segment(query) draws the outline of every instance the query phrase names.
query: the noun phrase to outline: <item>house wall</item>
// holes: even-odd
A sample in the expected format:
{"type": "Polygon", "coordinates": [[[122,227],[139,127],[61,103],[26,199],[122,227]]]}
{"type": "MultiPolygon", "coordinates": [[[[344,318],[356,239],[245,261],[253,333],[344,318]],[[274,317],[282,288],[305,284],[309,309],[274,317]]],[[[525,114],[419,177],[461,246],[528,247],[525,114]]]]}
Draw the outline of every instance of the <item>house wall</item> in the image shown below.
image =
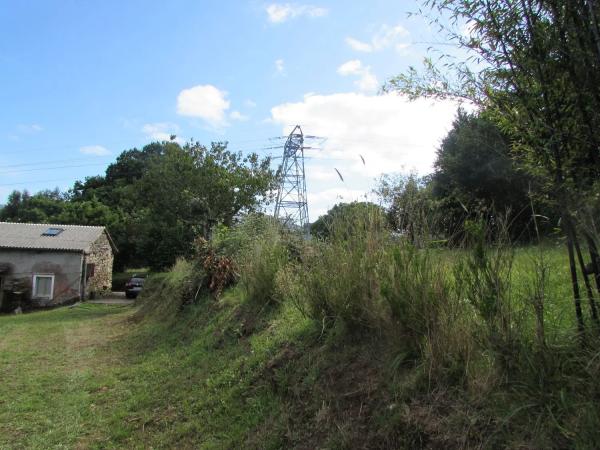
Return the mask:
{"type": "Polygon", "coordinates": [[[94,275],[88,278],[86,286],[86,297],[106,294],[111,292],[112,284],[112,276],[114,256],[111,245],[105,233],[102,233],[100,237],[91,245],[89,253],[86,256],[86,264],[94,264],[94,275]]]}
{"type": "Polygon", "coordinates": [[[84,254],[75,252],[27,250],[12,250],[0,249],[0,264],[7,264],[9,268],[8,272],[3,274],[4,282],[4,289],[10,291],[23,291],[25,300],[31,300],[33,306],[51,306],[76,300],[80,298],[82,258],[84,254]],[[52,300],[31,299],[33,274],[51,274],[55,275],[54,284],[54,294],[52,300]]]}

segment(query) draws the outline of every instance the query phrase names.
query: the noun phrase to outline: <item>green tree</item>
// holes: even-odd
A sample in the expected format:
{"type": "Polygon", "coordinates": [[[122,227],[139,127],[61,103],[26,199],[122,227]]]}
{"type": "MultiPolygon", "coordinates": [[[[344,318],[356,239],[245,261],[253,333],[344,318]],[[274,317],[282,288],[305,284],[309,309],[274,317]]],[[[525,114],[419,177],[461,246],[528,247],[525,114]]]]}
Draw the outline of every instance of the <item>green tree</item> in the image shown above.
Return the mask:
{"type": "Polygon", "coordinates": [[[27,222],[52,223],[57,221],[57,217],[64,209],[67,199],[66,195],[56,189],[54,190],[47,190],[31,195],[25,190],[21,192],[15,190],[9,195],[8,202],[0,212],[0,221],[27,222]]]}
{"type": "Polygon", "coordinates": [[[353,232],[361,232],[355,227],[362,227],[366,229],[371,226],[375,226],[383,228],[389,226],[386,214],[385,209],[380,206],[370,202],[361,202],[356,201],[349,203],[339,203],[335,205],[325,214],[319,217],[316,221],[311,224],[311,234],[317,238],[326,239],[337,231],[331,228],[343,223],[345,224],[343,231],[350,237],[353,232]]]}
{"type": "Polygon", "coordinates": [[[213,143],[209,148],[196,143],[190,143],[182,147],[174,141],[150,144],[140,149],[126,150],[108,167],[104,176],[87,177],[83,182],[78,181],[67,194],[57,191],[46,191],[33,195],[16,191],[9,196],[8,203],[0,212],[0,219],[25,222],[49,222],[69,224],[102,225],[107,227],[119,249],[115,262],[116,269],[134,265],[161,269],[174,263],[177,257],[191,254],[193,241],[198,236],[208,237],[211,230],[217,224],[230,226],[242,215],[257,211],[269,197],[276,181],[268,158],[260,159],[256,154],[245,156],[228,150],[226,143],[213,143]]]}
{"type": "Polygon", "coordinates": [[[434,173],[431,181],[433,198],[440,200],[440,206],[445,227],[450,230],[457,230],[466,218],[487,217],[492,221],[495,214],[507,214],[511,224],[510,231],[514,239],[530,239],[536,236],[532,218],[534,213],[546,217],[552,217],[552,220],[538,221],[538,225],[544,225],[543,230],[550,230],[557,222],[552,205],[548,203],[542,189],[543,183],[521,168],[511,156],[511,147],[509,139],[494,122],[485,117],[485,113],[469,113],[459,110],[451,130],[443,140],[437,154],[434,173]]]}
{"type": "MultiPolygon", "coordinates": [[[[600,5],[594,0],[536,0],[526,1],[504,0],[424,0],[424,4],[432,21],[446,31],[446,37],[468,53],[468,57],[458,62],[447,60],[444,72],[428,59],[423,73],[413,69],[389,81],[387,88],[404,92],[414,96],[455,97],[466,98],[485,108],[511,137],[515,152],[531,172],[549,180],[549,191],[558,204],[567,241],[576,311],[579,328],[582,332],[584,327],[575,257],[584,273],[584,266],[574,220],[588,205],[600,172],[599,139],[596,132],[600,123],[600,31],[600,5]],[[467,35],[457,30],[465,28],[470,30],[467,35]]],[[[600,265],[594,237],[584,230],[596,274],[600,265]]],[[[592,319],[600,323],[588,278],[584,277],[592,319]]]]}
{"type": "Polygon", "coordinates": [[[238,153],[228,151],[225,143],[213,143],[209,148],[196,143],[182,147],[172,141],[165,145],[163,154],[155,156],[150,162],[147,170],[136,185],[136,193],[143,223],[140,235],[141,251],[152,268],[161,268],[174,263],[177,256],[188,255],[192,252],[192,242],[196,236],[208,237],[211,229],[217,224],[232,225],[238,216],[255,211],[266,201],[275,181],[268,157],[260,161],[256,154],[245,157],[238,153]]]}
{"type": "Polygon", "coordinates": [[[382,176],[375,191],[387,209],[388,220],[393,229],[407,237],[412,243],[418,246],[423,246],[431,239],[442,239],[452,234],[452,230],[443,223],[440,211],[440,203],[433,198],[431,176],[419,177],[415,174],[407,175],[387,175],[382,176]]]}

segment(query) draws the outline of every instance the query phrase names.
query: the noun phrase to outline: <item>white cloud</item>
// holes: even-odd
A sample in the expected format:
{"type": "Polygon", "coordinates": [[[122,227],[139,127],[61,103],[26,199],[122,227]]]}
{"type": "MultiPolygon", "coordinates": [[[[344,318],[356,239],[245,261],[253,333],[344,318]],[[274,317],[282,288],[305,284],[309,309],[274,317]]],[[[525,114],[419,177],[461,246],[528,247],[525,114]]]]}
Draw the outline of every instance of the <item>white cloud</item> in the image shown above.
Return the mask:
{"type": "Polygon", "coordinates": [[[191,88],[182,90],[179,94],[177,100],[177,111],[179,115],[199,118],[203,120],[212,127],[219,128],[228,125],[226,119],[226,113],[230,106],[230,102],[227,98],[227,92],[223,91],[212,85],[199,85],[191,88]]]}
{"type": "Polygon", "coordinates": [[[379,83],[375,75],[371,72],[370,67],[366,67],[365,70],[361,76],[355,83],[361,91],[369,93],[377,91],[379,87],[379,83]]]}
{"type": "MultiPolygon", "coordinates": [[[[142,132],[151,140],[160,142],[165,141],[170,141],[172,135],[177,135],[180,129],[178,125],[173,123],[165,122],[158,123],[151,123],[143,125],[142,132]]],[[[180,137],[176,137],[174,141],[180,143],[178,144],[183,144],[184,140],[180,137]]]]}
{"type": "Polygon", "coordinates": [[[285,63],[283,59],[277,59],[275,62],[276,73],[280,75],[286,74],[285,73],[285,63]]]}
{"type": "Polygon", "coordinates": [[[395,45],[396,52],[402,55],[406,55],[407,54],[409,49],[411,46],[411,44],[407,43],[399,43],[395,45]]]}
{"type": "Polygon", "coordinates": [[[335,182],[339,180],[339,175],[335,171],[333,167],[325,167],[314,165],[312,165],[306,176],[309,184],[311,184],[314,182],[335,182]]]}
{"type": "Polygon", "coordinates": [[[274,3],[266,6],[265,10],[268,16],[269,21],[273,23],[282,23],[290,19],[291,19],[303,16],[315,18],[316,17],[322,17],[328,14],[328,10],[325,8],[309,5],[287,3],[281,4],[274,3]]]}
{"type": "Polygon", "coordinates": [[[43,131],[43,127],[38,124],[34,123],[32,124],[19,124],[17,127],[17,131],[20,133],[27,134],[31,134],[38,133],[42,131],[43,131]]]}
{"type": "Polygon", "coordinates": [[[373,47],[371,44],[363,42],[351,37],[347,37],[346,42],[353,50],[361,52],[365,52],[368,53],[373,51],[373,47]]]}
{"type": "Polygon", "coordinates": [[[100,145],[93,145],[89,146],[84,146],[79,149],[81,154],[96,156],[103,156],[110,155],[111,153],[108,149],[100,145]]]}
{"type": "Polygon", "coordinates": [[[361,41],[352,37],[347,37],[346,42],[353,50],[368,53],[376,51],[381,51],[391,47],[394,47],[398,52],[403,53],[411,45],[407,42],[401,42],[411,34],[401,25],[399,24],[394,26],[382,25],[376,33],[371,37],[370,42],[361,41]]]}
{"type": "Polygon", "coordinates": [[[253,100],[249,99],[247,99],[244,103],[245,106],[249,108],[254,108],[258,105],[253,100]]]}
{"type": "Polygon", "coordinates": [[[361,60],[350,60],[340,66],[337,71],[341,76],[355,75],[359,74],[363,68],[361,60]]]}
{"type": "Polygon", "coordinates": [[[468,21],[459,26],[459,30],[461,34],[463,37],[468,38],[475,37],[477,30],[477,23],[472,21],[468,21]]]}
{"type": "Polygon", "coordinates": [[[376,76],[372,72],[370,66],[364,66],[360,60],[350,60],[340,66],[337,70],[338,73],[343,76],[358,76],[359,78],[354,82],[361,92],[371,93],[377,91],[379,84],[376,76]]]}
{"type": "Polygon", "coordinates": [[[431,172],[439,143],[449,130],[458,104],[448,101],[434,101],[422,99],[411,102],[401,95],[391,94],[375,96],[356,93],[340,93],[329,95],[306,95],[302,101],[275,106],[271,111],[271,121],[282,126],[284,135],[290,132],[289,124],[301,124],[306,134],[321,136],[328,138],[320,150],[309,150],[306,166],[310,213],[313,220],[326,209],[339,202],[333,193],[346,192],[343,201],[351,201],[371,190],[374,179],[383,173],[408,172],[416,171],[423,175],[431,172]],[[344,178],[342,183],[334,169],[338,169],[344,178]]]}
{"type": "Polygon", "coordinates": [[[249,117],[248,116],[243,114],[236,110],[235,110],[230,113],[230,118],[233,120],[241,121],[245,121],[249,120],[249,117]]]}

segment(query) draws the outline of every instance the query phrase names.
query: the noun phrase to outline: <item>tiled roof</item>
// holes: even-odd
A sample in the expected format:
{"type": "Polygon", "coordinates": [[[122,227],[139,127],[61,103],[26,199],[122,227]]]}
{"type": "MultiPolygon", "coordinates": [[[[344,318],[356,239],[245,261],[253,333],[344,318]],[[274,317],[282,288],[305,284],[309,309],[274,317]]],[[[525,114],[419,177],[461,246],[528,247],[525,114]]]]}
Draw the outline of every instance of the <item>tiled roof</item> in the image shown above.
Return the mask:
{"type": "Polygon", "coordinates": [[[99,226],[61,225],[0,222],[0,248],[25,249],[50,250],[79,251],[88,251],[90,247],[101,235],[105,231],[105,227],[99,226]],[[55,236],[48,236],[42,235],[50,228],[59,228],[64,230],[55,236]]]}

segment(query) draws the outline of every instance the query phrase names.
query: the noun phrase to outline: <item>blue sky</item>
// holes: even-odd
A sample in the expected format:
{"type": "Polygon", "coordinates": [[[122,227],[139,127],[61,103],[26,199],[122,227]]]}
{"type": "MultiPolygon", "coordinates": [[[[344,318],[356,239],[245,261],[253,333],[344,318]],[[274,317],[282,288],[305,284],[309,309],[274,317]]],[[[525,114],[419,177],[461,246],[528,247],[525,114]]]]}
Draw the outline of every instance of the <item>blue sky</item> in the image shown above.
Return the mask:
{"type": "Polygon", "coordinates": [[[456,106],[448,102],[409,102],[398,96],[378,95],[378,89],[387,78],[422,62],[428,43],[439,39],[422,20],[408,17],[406,13],[417,8],[416,1],[370,0],[349,5],[347,1],[284,2],[171,0],[167,1],[14,1],[0,0],[0,204],[13,189],[69,188],[75,180],[103,172],[121,151],[175,134],[184,141],[192,138],[206,144],[216,140],[229,140],[232,149],[278,155],[282,150],[263,150],[271,144],[268,138],[285,134],[294,123],[303,125],[305,133],[329,138],[306,164],[311,220],[337,202],[363,198],[381,172],[417,171],[424,173],[430,171],[437,144],[449,128],[456,106]],[[343,183],[337,176],[335,168],[345,175],[343,183]]]}

